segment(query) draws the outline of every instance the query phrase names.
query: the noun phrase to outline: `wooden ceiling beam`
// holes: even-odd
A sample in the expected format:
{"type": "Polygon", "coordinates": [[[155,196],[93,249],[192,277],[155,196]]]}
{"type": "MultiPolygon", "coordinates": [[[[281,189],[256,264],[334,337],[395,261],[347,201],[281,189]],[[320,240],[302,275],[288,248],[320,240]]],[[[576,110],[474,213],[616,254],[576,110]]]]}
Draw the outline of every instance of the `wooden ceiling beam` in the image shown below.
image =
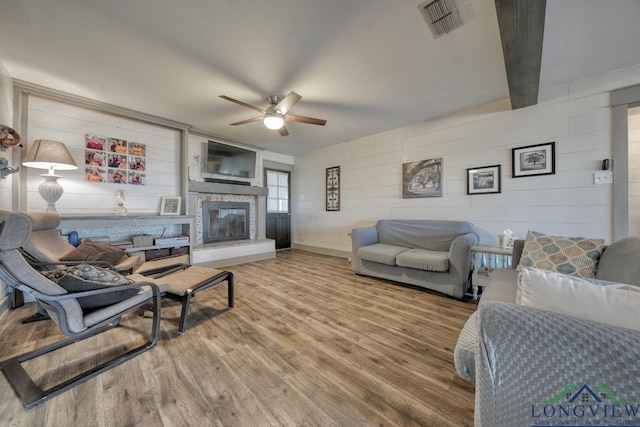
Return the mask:
{"type": "Polygon", "coordinates": [[[495,0],[497,15],[501,38],[507,76],[512,109],[517,109],[537,104],[539,87],[546,4],[546,0],[495,0]]]}

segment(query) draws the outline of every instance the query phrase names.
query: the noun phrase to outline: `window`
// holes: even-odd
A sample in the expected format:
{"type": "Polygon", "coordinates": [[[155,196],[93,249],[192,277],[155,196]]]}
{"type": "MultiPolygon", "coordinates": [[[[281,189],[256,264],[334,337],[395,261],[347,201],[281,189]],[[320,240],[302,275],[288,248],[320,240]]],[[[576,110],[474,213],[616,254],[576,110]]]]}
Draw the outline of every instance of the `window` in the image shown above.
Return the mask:
{"type": "Polygon", "coordinates": [[[269,190],[269,193],[267,197],[267,212],[272,213],[289,213],[289,173],[269,170],[266,171],[267,181],[267,186],[269,190]]]}

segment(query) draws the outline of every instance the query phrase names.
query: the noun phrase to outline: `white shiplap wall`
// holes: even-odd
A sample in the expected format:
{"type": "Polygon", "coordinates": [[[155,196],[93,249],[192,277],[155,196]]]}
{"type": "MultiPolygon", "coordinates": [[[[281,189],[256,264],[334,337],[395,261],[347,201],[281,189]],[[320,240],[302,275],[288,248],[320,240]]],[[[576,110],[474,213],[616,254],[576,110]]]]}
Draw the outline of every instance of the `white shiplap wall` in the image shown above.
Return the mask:
{"type": "Polygon", "coordinates": [[[353,228],[374,224],[378,219],[446,219],[471,221],[495,237],[509,226],[518,237],[524,237],[529,228],[556,235],[578,235],[603,237],[610,241],[612,234],[612,189],[610,185],[598,186],[593,185],[593,173],[599,169],[602,159],[611,157],[612,150],[609,93],[612,89],[640,83],[640,66],[627,69],[553,88],[541,93],[538,105],[511,112],[508,99],[441,118],[358,139],[296,157],[293,183],[294,245],[312,246],[326,250],[348,252],[352,247],[347,233],[353,228]],[[401,172],[403,163],[436,157],[443,157],[444,173],[443,198],[402,199],[401,172]],[[511,148],[556,141],[556,175],[511,179],[511,148]],[[466,168],[502,164],[502,194],[466,195],[466,168]],[[325,167],[341,166],[341,212],[325,212],[325,167]]]}
{"type": "MultiPolygon", "coordinates": [[[[159,213],[161,196],[179,196],[180,156],[180,131],[140,121],[34,96],[29,97],[29,143],[37,139],[50,139],[62,142],[66,145],[80,169],[73,171],[56,171],[60,177],[59,182],[63,187],[65,192],[55,206],[60,213],[113,213],[117,189],[125,189],[126,205],[129,213],[159,213]],[[104,183],[91,183],[85,181],[84,155],[84,141],[85,133],[92,133],[146,144],[146,185],[141,186],[104,183]]],[[[43,180],[39,175],[47,171],[30,168],[25,168],[27,172],[27,211],[43,211],[47,205],[37,192],[37,188],[43,180]]]]}
{"type": "Polygon", "coordinates": [[[629,231],[630,235],[640,235],[640,107],[636,107],[628,109],[628,123],[629,155],[628,164],[629,172],[629,231]]]}
{"type": "Polygon", "coordinates": [[[246,181],[250,182],[252,186],[262,186],[262,152],[261,150],[215,138],[209,138],[193,134],[189,134],[188,156],[189,176],[190,181],[201,181],[205,178],[213,178],[227,180],[231,180],[246,181]],[[205,172],[203,168],[206,164],[207,152],[207,144],[209,140],[218,142],[247,149],[252,151],[256,151],[256,165],[255,178],[243,178],[233,177],[205,172]],[[199,164],[194,157],[199,155],[203,160],[199,164]]]}
{"type": "MultiPolygon", "coordinates": [[[[0,61],[0,124],[13,127],[13,85],[11,76],[0,61]]],[[[4,179],[0,180],[0,209],[5,210],[11,210],[12,198],[12,180],[15,175],[10,175],[4,179]]],[[[9,160],[11,166],[12,155],[13,147],[4,151],[0,151],[0,156],[9,160]]]]}
{"type": "Polygon", "coordinates": [[[263,164],[264,160],[293,165],[294,159],[292,156],[266,151],[244,145],[226,141],[218,138],[208,138],[200,135],[190,134],[189,137],[188,156],[187,161],[189,169],[189,179],[193,181],[202,181],[203,178],[214,178],[226,180],[234,180],[249,181],[252,186],[263,186],[263,164]],[[196,160],[195,156],[200,156],[206,163],[207,149],[207,142],[211,140],[230,145],[254,151],[256,151],[256,164],[255,179],[231,177],[224,175],[213,174],[205,172],[201,169],[203,165],[196,160]]]}

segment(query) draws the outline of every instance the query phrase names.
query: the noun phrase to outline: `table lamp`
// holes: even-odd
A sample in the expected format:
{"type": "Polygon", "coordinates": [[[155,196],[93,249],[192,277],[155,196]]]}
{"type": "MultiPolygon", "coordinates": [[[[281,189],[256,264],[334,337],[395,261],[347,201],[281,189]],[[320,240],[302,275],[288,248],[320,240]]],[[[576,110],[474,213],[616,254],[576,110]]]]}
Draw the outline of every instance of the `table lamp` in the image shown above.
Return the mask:
{"type": "Polygon", "coordinates": [[[77,166],[71,155],[65,145],[60,142],[49,140],[35,140],[31,146],[22,164],[25,166],[42,169],[48,169],[48,174],[40,175],[46,179],[38,188],[38,192],[47,203],[46,211],[56,212],[55,204],[63,194],[63,187],[57,182],[58,176],[54,174],[54,169],[63,170],[76,170],[77,166]]]}

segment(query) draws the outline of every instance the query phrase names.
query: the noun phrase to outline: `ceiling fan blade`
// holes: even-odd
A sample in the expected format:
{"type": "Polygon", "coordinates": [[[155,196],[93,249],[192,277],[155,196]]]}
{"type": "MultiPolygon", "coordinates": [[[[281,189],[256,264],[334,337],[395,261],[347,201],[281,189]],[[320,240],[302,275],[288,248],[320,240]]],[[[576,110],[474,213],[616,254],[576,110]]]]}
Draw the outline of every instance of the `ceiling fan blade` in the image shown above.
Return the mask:
{"type": "Polygon", "coordinates": [[[283,117],[286,121],[302,123],[319,125],[323,126],[325,125],[327,121],[326,120],[309,117],[297,115],[289,114],[287,114],[283,117]]]}
{"type": "Polygon", "coordinates": [[[281,134],[280,135],[284,137],[285,136],[289,135],[289,133],[285,125],[284,125],[277,131],[281,134]]]}
{"type": "Polygon", "coordinates": [[[280,111],[279,112],[284,115],[303,97],[292,91],[275,106],[276,111],[280,111]]]}
{"type": "Polygon", "coordinates": [[[256,117],[241,121],[229,124],[234,126],[241,125],[254,122],[263,120],[263,116],[258,116],[260,117],[256,117]]]}
{"type": "Polygon", "coordinates": [[[243,102],[229,97],[224,95],[220,95],[219,97],[221,98],[232,102],[247,108],[252,109],[261,113],[265,112],[266,111],[257,107],[243,102]]]}

